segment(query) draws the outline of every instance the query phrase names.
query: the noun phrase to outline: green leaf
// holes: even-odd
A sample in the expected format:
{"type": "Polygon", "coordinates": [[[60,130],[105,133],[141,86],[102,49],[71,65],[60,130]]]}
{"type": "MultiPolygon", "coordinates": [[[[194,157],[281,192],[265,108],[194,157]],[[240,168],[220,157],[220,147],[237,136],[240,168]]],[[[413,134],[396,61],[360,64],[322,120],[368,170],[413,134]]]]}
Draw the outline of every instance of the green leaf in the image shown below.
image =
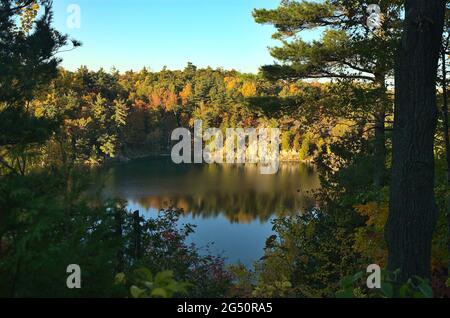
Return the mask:
{"type": "Polygon", "coordinates": [[[409,293],[410,291],[409,286],[405,284],[406,285],[402,285],[399,290],[399,294],[400,298],[407,298],[409,297],[409,293]]]}
{"type": "Polygon", "coordinates": [[[155,277],[155,283],[159,285],[166,283],[173,279],[173,271],[164,271],[157,273],[157,275],[155,277]]]}
{"type": "Polygon", "coordinates": [[[423,281],[418,286],[418,288],[421,292],[426,298],[433,298],[433,292],[431,287],[427,283],[423,281]]]}
{"type": "Polygon", "coordinates": [[[425,298],[423,294],[424,293],[419,292],[421,291],[417,291],[413,293],[412,298],[418,298],[416,299],[425,298]]]}
{"type": "Polygon", "coordinates": [[[144,280],[143,285],[149,289],[153,289],[154,285],[154,284],[153,282],[145,281],[144,280]]]}
{"type": "Polygon", "coordinates": [[[341,286],[345,288],[344,289],[347,287],[351,287],[353,284],[353,276],[347,276],[343,278],[340,283],[341,286]]]}
{"type": "Polygon", "coordinates": [[[166,289],[172,292],[173,293],[183,294],[187,294],[187,290],[188,284],[186,283],[173,281],[167,285],[166,289]]]}
{"type": "Polygon", "coordinates": [[[335,295],[337,299],[338,298],[355,298],[355,296],[352,289],[346,289],[338,291],[337,291],[335,295]]]}
{"type": "Polygon", "coordinates": [[[355,283],[359,280],[363,278],[364,274],[363,272],[359,272],[355,274],[352,276],[352,280],[354,284],[355,283]]]}
{"type": "Polygon", "coordinates": [[[115,284],[125,284],[126,282],[126,277],[124,273],[118,273],[115,277],[115,284]]]}
{"type": "Polygon", "coordinates": [[[149,281],[149,282],[153,281],[153,276],[150,270],[146,268],[140,268],[136,270],[134,272],[137,278],[143,281],[149,281]]]}
{"type": "Polygon", "coordinates": [[[166,290],[162,288],[156,288],[151,292],[151,296],[157,298],[168,298],[168,294],[166,290]]]}
{"type": "Polygon", "coordinates": [[[141,289],[138,287],[133,285],[133,286],[130,287],[130,292],[133,298],[140,298],[143,293],[146,291],[142,289],[141,289]]]}
{"type": "Polygon", "coordinates": [[[381,287],[381,291],[383,295],[387,298],[393,298],[394,294],[394,288],[392,284],[391,283],[383,282],[382,281],[381,287]]]}

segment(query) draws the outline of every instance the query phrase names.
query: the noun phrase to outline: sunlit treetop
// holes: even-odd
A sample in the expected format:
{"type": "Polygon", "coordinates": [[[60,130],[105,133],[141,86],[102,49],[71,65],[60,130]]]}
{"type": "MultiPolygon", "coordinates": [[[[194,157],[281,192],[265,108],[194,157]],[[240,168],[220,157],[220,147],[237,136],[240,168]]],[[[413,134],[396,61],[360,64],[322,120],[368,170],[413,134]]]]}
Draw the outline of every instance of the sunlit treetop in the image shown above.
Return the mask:
{"type": "Polygon", "coordinates": [[[278,31],[272,36],[281,42],[283,46],[271,48],[271,53],[281,64],[266,66],[262,68],[264,75],[270,78],[298,79],[303,78],[344,78],[377,81],[382,82],[384,78],[392,73],[393,67],[393,53],[400,36],[401,17],[403,1],[376,1],[380,9],[380,28],[374,29],[366,22],[370,15],[369,6],[375,4],[373,0],[364,1],[350,0],[301,1],[283,0],[278,8],[270,10],[264,9],[256,9],[253,14],[257,23],[273,25],[278,31]],[[309,42],[302,40],[302,33],[306,30],[314,30],[321,34],[320,38],[309,42]]]}

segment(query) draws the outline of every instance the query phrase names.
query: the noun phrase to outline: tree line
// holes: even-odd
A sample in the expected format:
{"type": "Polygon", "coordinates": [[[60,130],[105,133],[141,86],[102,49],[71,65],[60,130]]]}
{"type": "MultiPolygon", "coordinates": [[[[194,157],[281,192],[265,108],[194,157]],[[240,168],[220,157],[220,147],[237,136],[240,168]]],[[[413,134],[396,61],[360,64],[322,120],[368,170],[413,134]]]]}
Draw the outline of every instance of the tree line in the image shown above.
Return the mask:
{"type": "MultiPolygon", "coordinates": [[[[209,262],[184,247],[167,250],[163,241],[160,249],[148,251],[146,265],[165,253],[190,259],[182,269],[173,268],[176,279],[200,283],[193,264],[206,264],[203,269],[215,277],[214,295],[260,296],[333,297],[338,289],[349,284],[343,278],[374,262],[386,268],[392,289],[387,295],[429,295],[423,284],[424,278],[437,295],[449,295],[445,283],[448,277],[449,251],[449,155],[447,83],[448,31],[448,6],[446,1],[434,0],[378,1],[383,21],[378,29],[371,29],[365,22],[370,1],[328,0],[322,2],[283,0],[277,9],[256,9],[253,14],[257,23],[274,25],[281,45],[270,50],[279,63],[262,67],[258,75],[210,68],[200,69],[189,63],[183,71],[164,70],[155,73],[145,69],[138,72],[91,71],[84,67],[72,72],[60,68],[59,51],[81,45],[52,27],[51,1],[20,1],[0,0],[0,15],[0,174],[0,271],[5,293],[13,296],[32,295],[38,291],[28,284],[26,273],[40,273],[42,266],[50,268],[52,257],[56,255],[62,264],[71,250],[87,257],[95,250],[96,238],[118,233],[110,203],[85,201],[85,184],[82,172],[86,164],[99,164],[114,159],[123,160],[153,153],[167,153],[171,146],[170,133],[174,127],[191,126],[195,119],[201,119],[210,127],[277,127],[282,129],[282,149],[286,159],[313,161],[320,171],[322,188],[316,194],[320,207],[305,211],[302,215],[277,219],[274,224],[276,235],[267,239],[266,254],[253,271],[236,267],[231,271],[240,281],[232,286],[221,262],[209,262]],[[321,38],[308,42],[301,39],[301,31],[322,29],[321,38]],[[47,258],[38,258],[40,250],[48,250],[47,258]]],[[[120,260],[128,241],[120,239],[93,267],[91,278],[107,263],[104,281],[93,294],[104,288],[110,290],[112,277],[122,270],[132,272],[137,263],[130,253],[127,269],[110,265],[120,260]]],[[[157,226],[157,236],[175,235],[179,243],[185,237],[167,229],[171,217],[157,226]]],[[[355,287],[347,296],[370,296],[370,291],[355,287]]],[[[170,270],[174,262],[161,269],[153,263],[151,271],[170,270]]],[[[153,233],[151,225],[146,235],[148,244],[153,233]]],[[[354,275],[351,282],[362,278],[354,275]]],[[[113,203],[114,209],[124,210],[113,203]]]]}

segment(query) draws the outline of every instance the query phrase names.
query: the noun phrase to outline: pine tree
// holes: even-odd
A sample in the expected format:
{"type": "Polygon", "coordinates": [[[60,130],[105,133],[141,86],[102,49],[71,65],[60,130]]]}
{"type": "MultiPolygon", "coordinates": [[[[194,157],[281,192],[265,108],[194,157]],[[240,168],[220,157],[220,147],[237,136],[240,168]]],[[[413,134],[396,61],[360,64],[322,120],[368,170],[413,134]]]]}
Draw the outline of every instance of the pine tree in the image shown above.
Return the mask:
{"type": "Polygon", "coordinates": [[[385,169],[385,122],[386,114],[389,110],[386,85],[388,78],[393,75],[394,57],[394,51],[399,38],[399,27],[403,1],[384,0],[378,1],[381,13],[381,25],[376,29],[371,29],[366,22],[369,15],[368,8],[374,1],[345,0],[303,1],[283,0],[278,8],[273,10],[260,9],[254,11],[255,22],[274,25],[278,31],[272,36],[282,42],[282,47],[271,48],[271,54],[282,64],[270,65],[262,67],[263,74],[270,79],[283,79],[294,80],[306,78],[325,78],[347,80],[356,80],[370,82],[375,90],[378,90],[379,96],[373,108],[372,115],[375,132],[374,149],[374,184],[381,187],[384,183],[385,169]],[[322,37],[311,42],[307,42],[301,39],[302,31],[322,31],[322,37]]]}
{"type": "MultiPolygon", "coordinates": [[[[59,49],[66,45],[69,41],[68,37],[58,32],[51,26],[52,21],[51,0],[23,0],[19,1],[11,0],[0,0],[0,122],[2,123],[0,131],[0,164],[12,173],[23,172],[25,163],[19,164],[15,167],[8,158],[11,153],[18,153],[12,149],[20,149],[20,158],[26,158],[23,152],[27,144],[44,142],[57,126],[48,120],[35,118],[27,109],[27,105],[33,98],[36,91],[50,82],[57,74],[57,67],[60,61],[55,55],[59,49]],[[42,14],[38,15],[39,4],[42,9],[42,14]]],[[[79,45],[77,41],[72,41],[74,47],[79,45]]]]}

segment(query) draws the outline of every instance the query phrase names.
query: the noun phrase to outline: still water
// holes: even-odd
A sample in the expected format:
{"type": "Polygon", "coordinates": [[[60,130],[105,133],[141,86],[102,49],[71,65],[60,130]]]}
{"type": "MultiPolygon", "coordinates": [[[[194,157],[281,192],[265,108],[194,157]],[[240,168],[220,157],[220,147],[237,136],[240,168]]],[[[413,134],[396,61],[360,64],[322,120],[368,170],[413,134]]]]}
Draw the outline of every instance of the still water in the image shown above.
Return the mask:
{"type": "Polygon", "coordinates": [[[263,256],[265,240],[273,234],[271,220],[276,217],[300,213],[303,209],[316,206],[310,191],[319,188],[318,177],[313,167],[299,163],[281,163],[279,171],[276,175],[261,175],[257,165],[175,165],[170,159],[161,157],[135,160],[128,163],[113,165],[102,171],[102,178],[105,185],[105,195],[109,197],[118,197],[126,199],[131,210],[139,210],[141,214],[147,217],[155,217],[161,209],[172,207],[183,209],[184,213],[181,222],[197,225],[196,231],[189,240],[205,251],[208,244],[211,252],[225,257],[228,263],[240,262],[248,266],[263,256]]]}

